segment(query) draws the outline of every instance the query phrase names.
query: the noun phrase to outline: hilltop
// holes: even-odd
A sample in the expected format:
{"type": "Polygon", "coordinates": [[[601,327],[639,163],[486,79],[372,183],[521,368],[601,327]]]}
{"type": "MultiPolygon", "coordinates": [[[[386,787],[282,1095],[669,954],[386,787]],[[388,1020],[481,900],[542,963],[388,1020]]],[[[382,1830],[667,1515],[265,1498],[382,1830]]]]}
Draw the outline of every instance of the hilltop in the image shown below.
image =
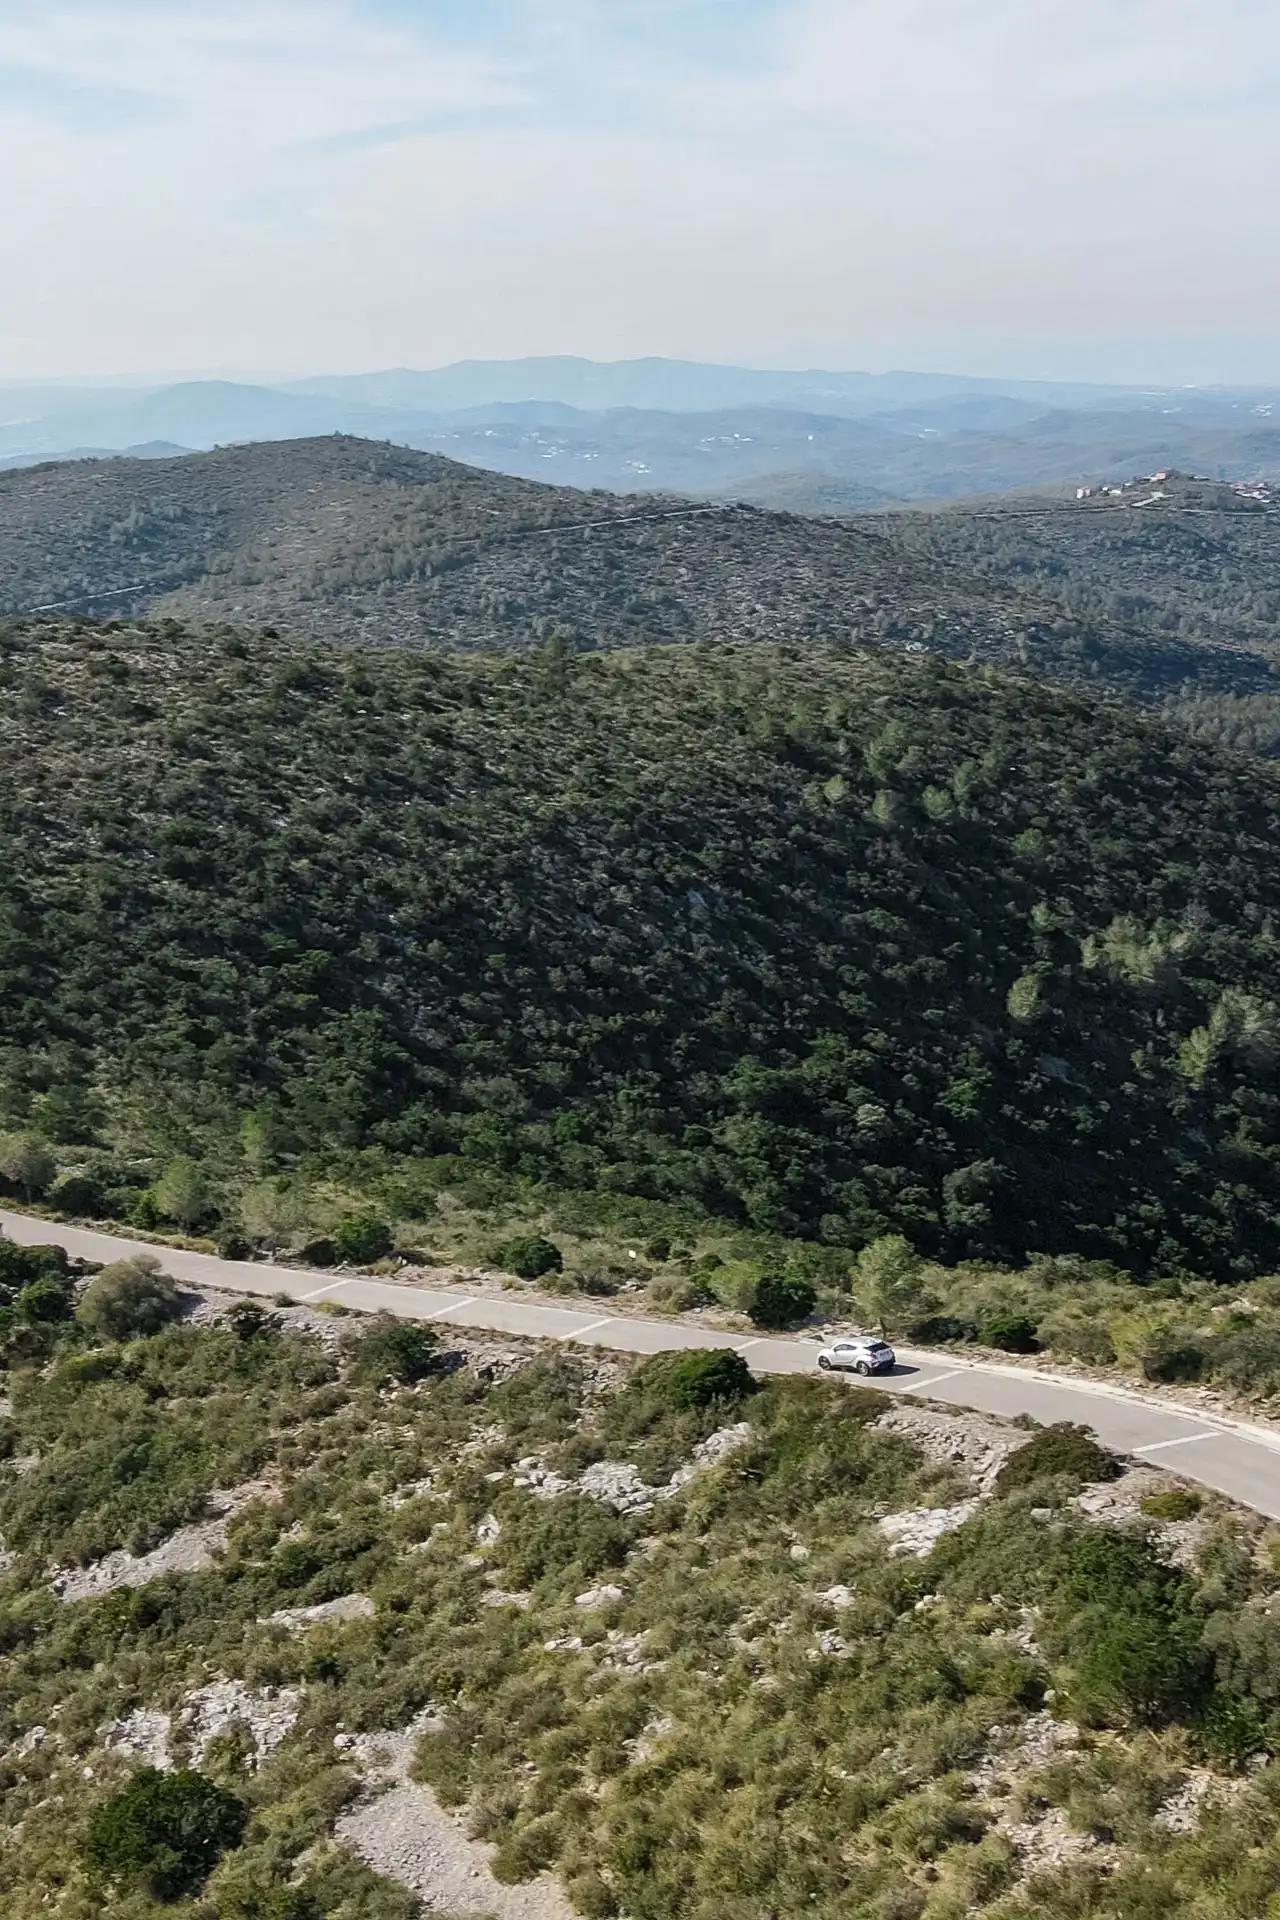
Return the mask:
{"type": "Polygon", "coordinates": [[[0,475],[0,508],[9,536],[0,550],[0,611],[62,606],[279,628],[297,637],[404,647],[526,649],[557,633],[571,649],[710,640],[902,647],[1024,666],[1038,673],[1149,700],[1184,694],[1269,695],[1274,646],[1267,622],[1231,611],[1270,590],[1280,517],[1270,512],[1182,522],[1176,502],[1145,517],[1074,501],[1056,506],[929,516],[876,514],[845,521],[538,485],[390,445],[336,438],[238,447],[176,459],[57,464],[0,475]],[[1180,556],[1216,602],[1214,618],[1147,619],[1148,607],[1130,590],[1112,523],[1138,520],[1137,540],[1166,543],[1161,592],[1176,606],[1180,556]],[[1036,543],[1058,548],[1042,565],[1036,543]]]}
{"type": "Polygon", "coordinates": [[[621,1196],[847,1250],[890,1230],[947,1259],[1057,1253],[1110,1258],[1129,1268],[1241,1276],[1280,1269],[1280,1109],[1274,1089],[1276,925],[1280,888],[1273,775],[1099,702],[936,659],[706,647],[477,659],[297,645],[166,625],[102,630],[36,624],[6,640],[0,742],[13,775],[0,802],[0,985],[7,1011],[0,1125],[43,1131],[65,1172],[90,1172],[97,1206],[129,1213],[175,1155],[201,1164],[209,1209],[235,1224],[242,1189],[264,1173],[371,1152],[497,1181],[621,1196]]]}

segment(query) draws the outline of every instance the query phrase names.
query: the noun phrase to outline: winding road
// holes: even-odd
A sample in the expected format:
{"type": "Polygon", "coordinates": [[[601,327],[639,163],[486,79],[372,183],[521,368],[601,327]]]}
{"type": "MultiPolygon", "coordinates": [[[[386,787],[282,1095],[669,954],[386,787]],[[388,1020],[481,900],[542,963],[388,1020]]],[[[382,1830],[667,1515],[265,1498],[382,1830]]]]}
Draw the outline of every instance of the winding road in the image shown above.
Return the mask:
{"type": "MultiPolygon", "coordinates": [[[[389,1312],[402,1317],[529,1338],[563,1341],[640,1354],[713,1346],[737,1349],[757,1372],[807,1372],[814,1367],[818,1342],[814,1338],[730,1333],[694,1325],[604,1312],[584,1306],[542,1305],[520,1295],[394,1284],[369,1277],[226,1258],[137,1240],[0,1209],[0,1231],[20,1244],[58,1244],[77,1257],[102,1262],[138,1254],[157,1255],[175,1280],[247,1295],[283,1295],[300,1302],[328,1300],[360,1312],[389,1312]]],[[[874,1382],[882,1390],[1003,1416],[1029,1415],[1043,1423],[1074,1421],[1088,1426],[1112,1449],[1169,1469],[1271,1518],[1280,1519],[1280,1428],[1202,1413],[1140,1391],[1041,1371],[959,1359],[956,1355],[899,1348],[897,1371],[874,1382]]]]}

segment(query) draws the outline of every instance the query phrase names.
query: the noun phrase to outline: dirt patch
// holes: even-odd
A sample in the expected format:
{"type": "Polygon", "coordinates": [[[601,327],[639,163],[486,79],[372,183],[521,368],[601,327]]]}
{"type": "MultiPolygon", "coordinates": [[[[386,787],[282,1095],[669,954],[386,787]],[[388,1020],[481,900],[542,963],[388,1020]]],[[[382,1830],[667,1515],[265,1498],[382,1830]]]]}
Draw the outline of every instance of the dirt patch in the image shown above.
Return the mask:
{"type": "Polygon", "coordinates": [[[278,1503],[282,1491],[277,1480],[266,1476],[233,1489],[215,1489],[206,1498],[211,1517],[181,1529],[148,1553],[136,1557],[123,1548],[84,1568],[56,1569],[50,1579],[59,1598],[68,1603],[94,1597],[120,1589],[142,1587],[167,1574],[198,1572],[209,1570],[226,1549],[230,1522],[255,1501],[278,1503]]]}

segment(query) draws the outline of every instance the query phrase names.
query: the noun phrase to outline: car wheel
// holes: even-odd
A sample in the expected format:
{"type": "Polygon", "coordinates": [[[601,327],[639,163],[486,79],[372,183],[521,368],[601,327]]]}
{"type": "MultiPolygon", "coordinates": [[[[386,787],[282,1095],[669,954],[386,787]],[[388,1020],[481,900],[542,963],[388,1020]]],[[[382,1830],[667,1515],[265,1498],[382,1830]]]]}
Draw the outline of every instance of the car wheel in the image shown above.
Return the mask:
{"type": "Polygon", "coordinates": [[[819,1354],[817,1361],[818,1366],[820,1370],[827,1371],[831,1370],[832,1364],[830,1357],[824,1354],[819,1354]]]}
{"type": "Polygon", "coordinates": [[[858,1361],[856,1367],[856,1371],[863,1376],[869,1376],[871,1369],[869,1363],[865,1361],[858,1361]]]}

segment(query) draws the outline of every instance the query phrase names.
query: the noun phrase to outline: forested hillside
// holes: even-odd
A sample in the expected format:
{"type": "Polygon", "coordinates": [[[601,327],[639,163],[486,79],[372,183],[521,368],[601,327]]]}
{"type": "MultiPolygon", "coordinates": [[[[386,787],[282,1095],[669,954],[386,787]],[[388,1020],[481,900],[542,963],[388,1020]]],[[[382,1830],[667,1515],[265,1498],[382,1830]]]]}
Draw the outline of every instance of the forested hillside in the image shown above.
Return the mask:
{"type": "Polygon", "coordinates": [[[0,612],[55,606],[269,627],[318,641],[451,650],[531,648],[557,633],[575,650],[708,640],[883,645],[1012,664],[1043,676],[1144,700],[1270,698],[1275,650],[1267,611],[1276,598],[1277,514],[1180,517],[1175,504],[1152,515],[1097,512],[1071,504],[1035,514],[878,515],[843,521],[541,486],[387,445],[337,438],[228,448],[175,460],[73,463],[0,476],[0,612]]]}
{"type": "Polygon", "coordinates": [[[1119,496],[1097,496],[1082,504],[1030,505],[1011,500],[971,509],[895,518],[894,532],[904,548],[914,546],[931,561],[1006,590],[1017,585],[1055,594],[1068,614],[1089,631],[1140,630],[1152,646],[1212,648],[1243,672],[1234,694],[1248,693],[1249,671],[1262,661],[1275,673],[1280,665],[1276,639],[1280,617],[1280,507],[1224,486],[1173,474],[1160,484],[1134,485],[1119,496]]]}
{"type": "Polygon", "coordinates": [[[563,1188],[638,1196],[851,1249],[891,1229],[944,1258],[1074,1251],[1145,1270],[1241,1275],[1280,1268],[1276,782],[1269,772],[1087,699],[935,659],[708,646],[573,657],[557,646],[507,660],[307,648],[222,632],[37,624],[11,630],[3,649],[0,988],[5,1008],[2,1125],[47,1143],[64,1174],[92,1173],[100,1210],[128,1211],[171,1157],[188,1155],[209,1171],[214,1212],[266,1168],[360,1150],[563,1188]]]}

